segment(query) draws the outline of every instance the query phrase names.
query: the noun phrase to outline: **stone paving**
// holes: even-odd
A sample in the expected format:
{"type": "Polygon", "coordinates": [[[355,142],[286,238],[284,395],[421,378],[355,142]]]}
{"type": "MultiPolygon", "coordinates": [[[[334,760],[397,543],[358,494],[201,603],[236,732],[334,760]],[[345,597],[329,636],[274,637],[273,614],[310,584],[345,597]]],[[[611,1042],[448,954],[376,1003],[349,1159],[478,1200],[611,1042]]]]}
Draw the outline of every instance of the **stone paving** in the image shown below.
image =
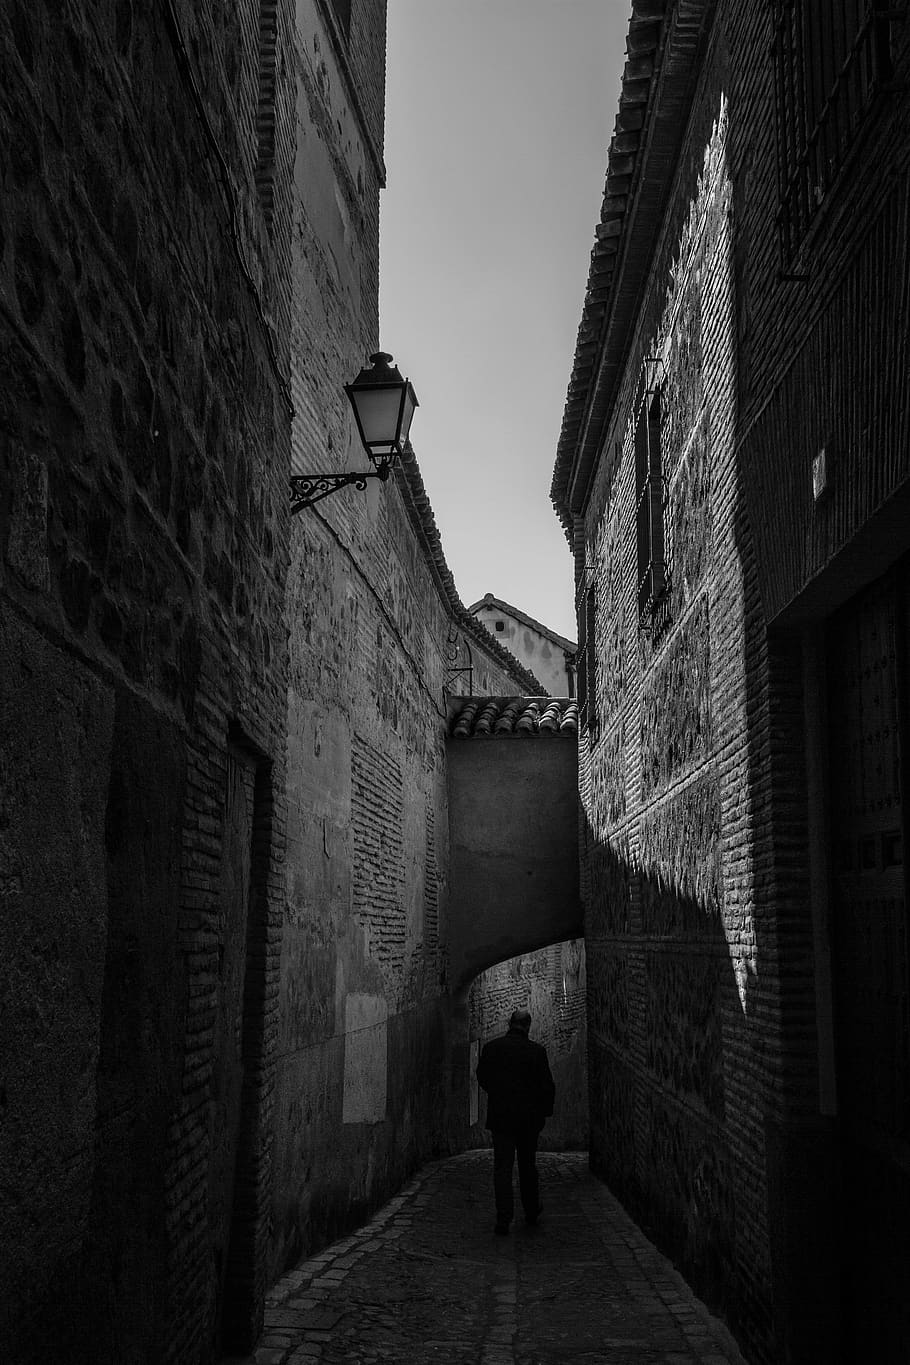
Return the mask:
{"type": "Polygon", "coordinates": [[[492,1152],[475,1151],[426,1167],[362,1229],[297,1266],[275,1285],[267,1300],[264,1334],[255,1352],[242,1365],[355,1365],[560,1365],[564,1362],[609,1362],[632,1365],[746,1365],[728,1330],[695,1298],[682,1278],[637,1228],[605,1186],[590,1174],[584,1153],[539,1155],[544,1212],[537,1228],[524,1225],[516,1192],[517,1218],[508,1237],[493,1235],[492,1152]]]}

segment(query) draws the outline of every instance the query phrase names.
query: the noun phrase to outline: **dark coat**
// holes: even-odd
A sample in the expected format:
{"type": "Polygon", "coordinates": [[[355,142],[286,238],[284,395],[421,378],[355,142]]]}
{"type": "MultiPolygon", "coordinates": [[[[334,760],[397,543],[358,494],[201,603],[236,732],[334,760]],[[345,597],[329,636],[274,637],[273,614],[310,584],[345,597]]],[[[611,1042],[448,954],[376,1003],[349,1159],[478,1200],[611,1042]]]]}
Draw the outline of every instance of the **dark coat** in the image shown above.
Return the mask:
{"type": "Polygon", "coordinates": [[[487,1110],[486,1127],[493,1132],[531,1130],[538,1133],[543,1127],[545,1119],[553,1113],[555,1090],[546,1050],[543,1046],[530,1040],[523,1030],[511,1027],[506,1034],[489,1042],[483,1047],[476,1072],[478,1083],[487,1093],[487,1110]]]}

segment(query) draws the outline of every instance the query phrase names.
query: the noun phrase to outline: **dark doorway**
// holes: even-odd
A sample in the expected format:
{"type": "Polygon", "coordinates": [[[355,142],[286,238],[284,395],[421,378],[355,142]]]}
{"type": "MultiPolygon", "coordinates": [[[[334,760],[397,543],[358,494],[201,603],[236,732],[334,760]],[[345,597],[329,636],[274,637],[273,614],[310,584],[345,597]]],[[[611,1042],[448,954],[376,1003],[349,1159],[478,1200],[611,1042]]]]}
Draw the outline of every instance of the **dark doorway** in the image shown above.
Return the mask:
{"type": "Polygon", "coordinates": [[[908,732],[908,594],[910,561],[906,561],[858,595],[830,620],[828,636],[833,851],[832,937],[834,952],[835,1032],[840,1143],[843,1165],[842,1257],[846,1321],[852,1338],[845,1359],[890,1362],[910,1360],[910,1073],[910,986],[908,956],[906,865],[908,732]]]}

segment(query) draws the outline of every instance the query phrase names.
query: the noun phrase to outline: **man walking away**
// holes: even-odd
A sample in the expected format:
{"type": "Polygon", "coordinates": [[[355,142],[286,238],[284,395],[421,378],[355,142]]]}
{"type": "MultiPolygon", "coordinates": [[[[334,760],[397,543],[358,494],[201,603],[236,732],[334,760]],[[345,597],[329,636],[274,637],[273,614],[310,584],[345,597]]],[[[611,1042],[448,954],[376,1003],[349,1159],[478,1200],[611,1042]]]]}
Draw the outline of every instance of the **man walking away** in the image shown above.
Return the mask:
{"type": "Polygon", "coordinates": [[[514,1210],[513,1169],[517,1154],[520,1195],[527,1224],[536,1225],[542,1210],[536,1164],[537,1141],[546,1119],[553,1114],[555,1090],[545,1047],[528,1039],[532,1016],[526,1009],[519,1009],[511,1014],[507,1033],[483,1046],[476,1073],[478,1082],[487,1094],[486,1127],[492,1132],[494,1157],[494,1189],[496,1208],[495,1232],[503,1236],[508,1233],[514,1210]]]}

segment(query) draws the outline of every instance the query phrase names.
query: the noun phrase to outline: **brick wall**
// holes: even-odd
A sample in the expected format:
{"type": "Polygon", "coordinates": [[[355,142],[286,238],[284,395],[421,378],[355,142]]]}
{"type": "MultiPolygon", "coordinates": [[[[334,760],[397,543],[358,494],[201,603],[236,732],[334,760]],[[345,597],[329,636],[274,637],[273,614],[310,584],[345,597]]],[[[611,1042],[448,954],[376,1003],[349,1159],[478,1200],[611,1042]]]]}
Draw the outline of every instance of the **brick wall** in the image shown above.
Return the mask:
{"type": "MultiPolygon", "coordinates": [[[[904,90],[910,63],[910,34],[897,6],[884,33],[894,64],[890,82],[874,96],[853,137],[840,174],[827,191],[797,256],[783,260],[777,235],[765,227],[777,207],[776,154],[764,112],[771,97],[771,65],[747,60],[749,53],[769,51],[770,34],[749,6],[731,3],[723,14],[731,61],[731,156],[736,212],[734,255],[737,283],[737,474],[742,516],[752,532],[751,576],[758,592],[742,629],[751,688],[747,708],[753,805],[756,918],[767,926],[765,955],[775,982],[762,992],[762,1059],[769,1075],[766,1103],[766,1156],[774,1313],[772,1354],[793,1360],[838,1349],[884,1357],[908,1350],[908,1323],[885,1287],[896,1263],[910,1275],[906,1253],[888,1235],[895,1208],[907,1208],[907,1181],[893,1170],[888,1213],[872,1212],[861,1237],[875,1246],[865,1270],[882,1285],[881,1299],[843,1288],[858,1239],[847,1194],[837,1210],[830,1205],[841,1133],[831,1079],[835,1050],[828,954],[837,950],[826,886],[838,851],[830,846],[826,791],[807,791],[813,773],[824,772],[843,744],[839,732],[825,733],[823,685],[803,672],[821,631],[834,655],[840,653],[836,608],[910,550],[908,407],[903,377],[908,341],[907,315],[898,302],[907,290],[908,112],[904,90]],[[813,499],[812,461],[825,447],[829,486],[818,502],[813,499]],[[810,867],[812,843],[823,845],[810,867]],[[868,1338],[869,1320],[882,1335],[868,1338]]],[[[893,953],[883,961],[874,954],[857,970],[873,994],[875,974],[890,975],[893,953]]],[[[897,756],[899,737],[893,729],[885,743],[897,756]]],[[[906,1065],[897,1064],[898,1086],[908,1085],[906,1065]]],[[[860,1193],[859,1206],[875,1210],[875,1201],[860,1193]]],[[[869,1011],[884,1018],[889,1007],[880,1002],[869,1011]]],[[[861,704],[854,694],[850,704],[857,724],[861,704]]]]}
{"type": "MultiPolygon", "coordinates": [[[[474,685],[509,694],[525,690],[527,678],[465,614],[445,564],[415,460],[412,454],[387,484],[345,490],[294,518],[287,597],[291,657],[288,722],[288,837],[282,942],[270,1268],[272,1274],[359,1221],[394,1190],[421,1159],[452,1148],[463,1130],[463,1079],[453,1077],[450,1060],[453,1030],[447,991],[448,821],[445,782],[446,690],[469,690],[464,664],[471,649],[474,685]]],[[[349,37],[335,21],[334,7],[314,2],[299,6],[295,67],[302,101],[313,127],[298,146],[296,211],[293,292],[294,468],[300,472],[365,466],[342,385],[354,377],[378,343],[378,230],[384,66],[384,5],[352,4],[349,37]]],[[[420,393],[419,358],[399,356],[398,362],[420,393]]]]}
{"type": "MultiPolygon", "coordinates": [[[[256,186],[260,62],[258,5],[243,3],[213,21],[208,10],[166,0],[148,7],[7,5],[0,23],[3,208],[0,220],[0,343],[4,381],[0,410],[0,529],[4,788],[12,797],[3,826],[4,1091],[3,1352],[6,1359],[203,1360],[216,1350],[220,1296],[228,1292],[240,1314],[227,1330],[251,1335],[264,1288],[274,988],[281,909],[287,651],[282,589],[288,558],[285,506],[291,435],[288,396],[291,88],[286,71],[274,85],[276,200],[269,230],[256,186]],[[245,754],[254,827],[245,843],[252,897],[238,952],[248,985],[240,1019],[223,1021],[221,965],[229,909],[247,904],[226,882],[223,855],[229,749],[245,754]],[[241,1030],[248,1079],[227,1110],[238,1145],[234,1201],[215,1227],[211,1117],[214,1075],[231,1073],[235,1030],[241,1030]]],[[[281,0],[276,21],[286,35],[291,15],[281,0]]]]}
{"type": "Polygon", "coordinates": [[[446,985],[445,689],[467,685],[454,669],[470,638],[477,672],[497,692],[528,692],[528,676],[472,624],[454,592],[413,456],[385,488],[346,493],[288,526],[288,470],[362,464],[342,389],[377,343],[379,185],[383,182],[384,3],[353,0],[347,32],[325,0],[249,0],[215,15],[177,0],[145,8],[114,2],[87,13],[14,3],[0,21],[3,208],[0,220],[0,334],[5,382],[0,402],[0,696],[2,700],[3,1090],[3,1352],[11,1359],[201,1361],[248,1349],[257,1334],[267,1281],[288,1257],[379,1201],[418,1159],[449,1141],[446,985]]]}
{"type": "Polygon", "coordinates": [[[749,793],[739,780],[747,752],[736,726],[746,684],[743,655],[734,638],[744,610],[743,554],[732,518],[729,474],[734,434],[727,102],[719,57],[704,86],[679,174],[679,185],[637,328],[635,358],[628,368],[606,446],[621,453],[596,481],[585,524],[586,583],[595,591],[597,675],[622,684],[604,689],[598,700],[599,728],[581,747],[589,968],[592,1155],[597,1166],[686,1268],[702,1293],[727,1310],[736,1305],[739,1249],[749,1243],[754,1291],[761,1294],[763,1205],[744,1173],[761,1161],[761,1118],[748,1084],[756,950],[749,882],[749,793]],[[661,428],[669,589],[650,630],[640,629],[634,553],[626,528],[633,526],[636,494],[634,444],[642,357],[657,354],[663,362],[661,428]]]}
{"type": "MultiPolygon", "coordinates": [[[[449,832],[445,762],[446,687],[451,684],[451,640],[467,627],[456,617],[407,505],[412,496],[405,480],[373,494],[342,493],[319,512],[298,517],[289,603],[292,628],[287,886],[282,958],[282,995],[272,1259],[274,1272],[359,1221],[394,1190],[421,1160],[456,1148],[464,1136],[465,1077],[451,1066],[459,1029],[451,1014],[447,951],[449,832]]],[[[470,641],[476,674],[511,695],[524,685],[477,628],[470,641]]]]}
{"type": "MultiPolygon", "coordinates": [[[[905,407],[898,401],[908,325],[901,301],[906,289],[906,260],[892,248],[906,238],[908,203],[908,108],[900,93],[908,56],[906,21],[896,17],[889,30],[894,80],[874,100],[854,139],[842,174],[822,206],[798,258],[782,266],[778,236],[765,228],[778,203],[773,119],[760,117],[771,99],[770,63],[741,61],[741,54],[769,50],[771,36],[765,18],[743,6],[729,6],[724,20],[734,61],[731,92],[744,117],[731,127],[731,166],[742,192],[737,208],[736,246],[739,433],[742,448],[738,464],[745,502],[753,520],[763,604],[772,622],[794,603],[905,484],[909,473],[905,407]],[[812,492],[812,460],[824,445],[831,476],[829,495],[816,505],[812,492]],[[773,505],[775,516],[762,515],[773,505]]],[[[821,583],[807,614],[824,615],[839,594],[821,583]]],[[[838,588],[841,599],[854,591],[864,575],[860,570],[838,588]]],[[[896,555],[893,544],[887,548],[881,567],[896,555]]]]}
{"type": "MultiPolygon", "coordinates": [[[[832,1357],[839,1348],[838,1215],[830,1195],[836,1170],[825,894],[828,860],[822,782],[828,744],[817,681],[806,670],[822,619],[908,549],[906,403],[900,372],[907,342],[907,321],[897,316],[905,280],[907,102],[882,91],[859,130],[845,176],[827,197],[797,261],[782,264],[778,237],[771,10],[733,0],[717,6],[673,5],[654,45],[663,70],[652,90],[674,91],[673,41],[686,23],[704,22],[706,37],[680,150],[634,188],[615,175],[607,195],[667,193],[646,283],[621,342],[605,329],[618,382],[605,411],[590,494],[575,527],[579,587],[595,592],[599,727],[579,741],[583,804],[582,875],[588,957],[592,1151],[595,1164],[713,1305],[730,1318],[751,1360],[771,1362],[832,1357]],[[649,376],[660,391],[663,515],[669,590],[642,630],[636,593],[634,428],[643,381],[649,376]],[[825,445],[833,480],[827,496],[814,503],[810,465],[825,445]]],[[[908,61],[906,26],[894,23],[892,37],[898,87],[908,61]]],[[[645,127],[660,128],[649,106],[645,127]]]]}

